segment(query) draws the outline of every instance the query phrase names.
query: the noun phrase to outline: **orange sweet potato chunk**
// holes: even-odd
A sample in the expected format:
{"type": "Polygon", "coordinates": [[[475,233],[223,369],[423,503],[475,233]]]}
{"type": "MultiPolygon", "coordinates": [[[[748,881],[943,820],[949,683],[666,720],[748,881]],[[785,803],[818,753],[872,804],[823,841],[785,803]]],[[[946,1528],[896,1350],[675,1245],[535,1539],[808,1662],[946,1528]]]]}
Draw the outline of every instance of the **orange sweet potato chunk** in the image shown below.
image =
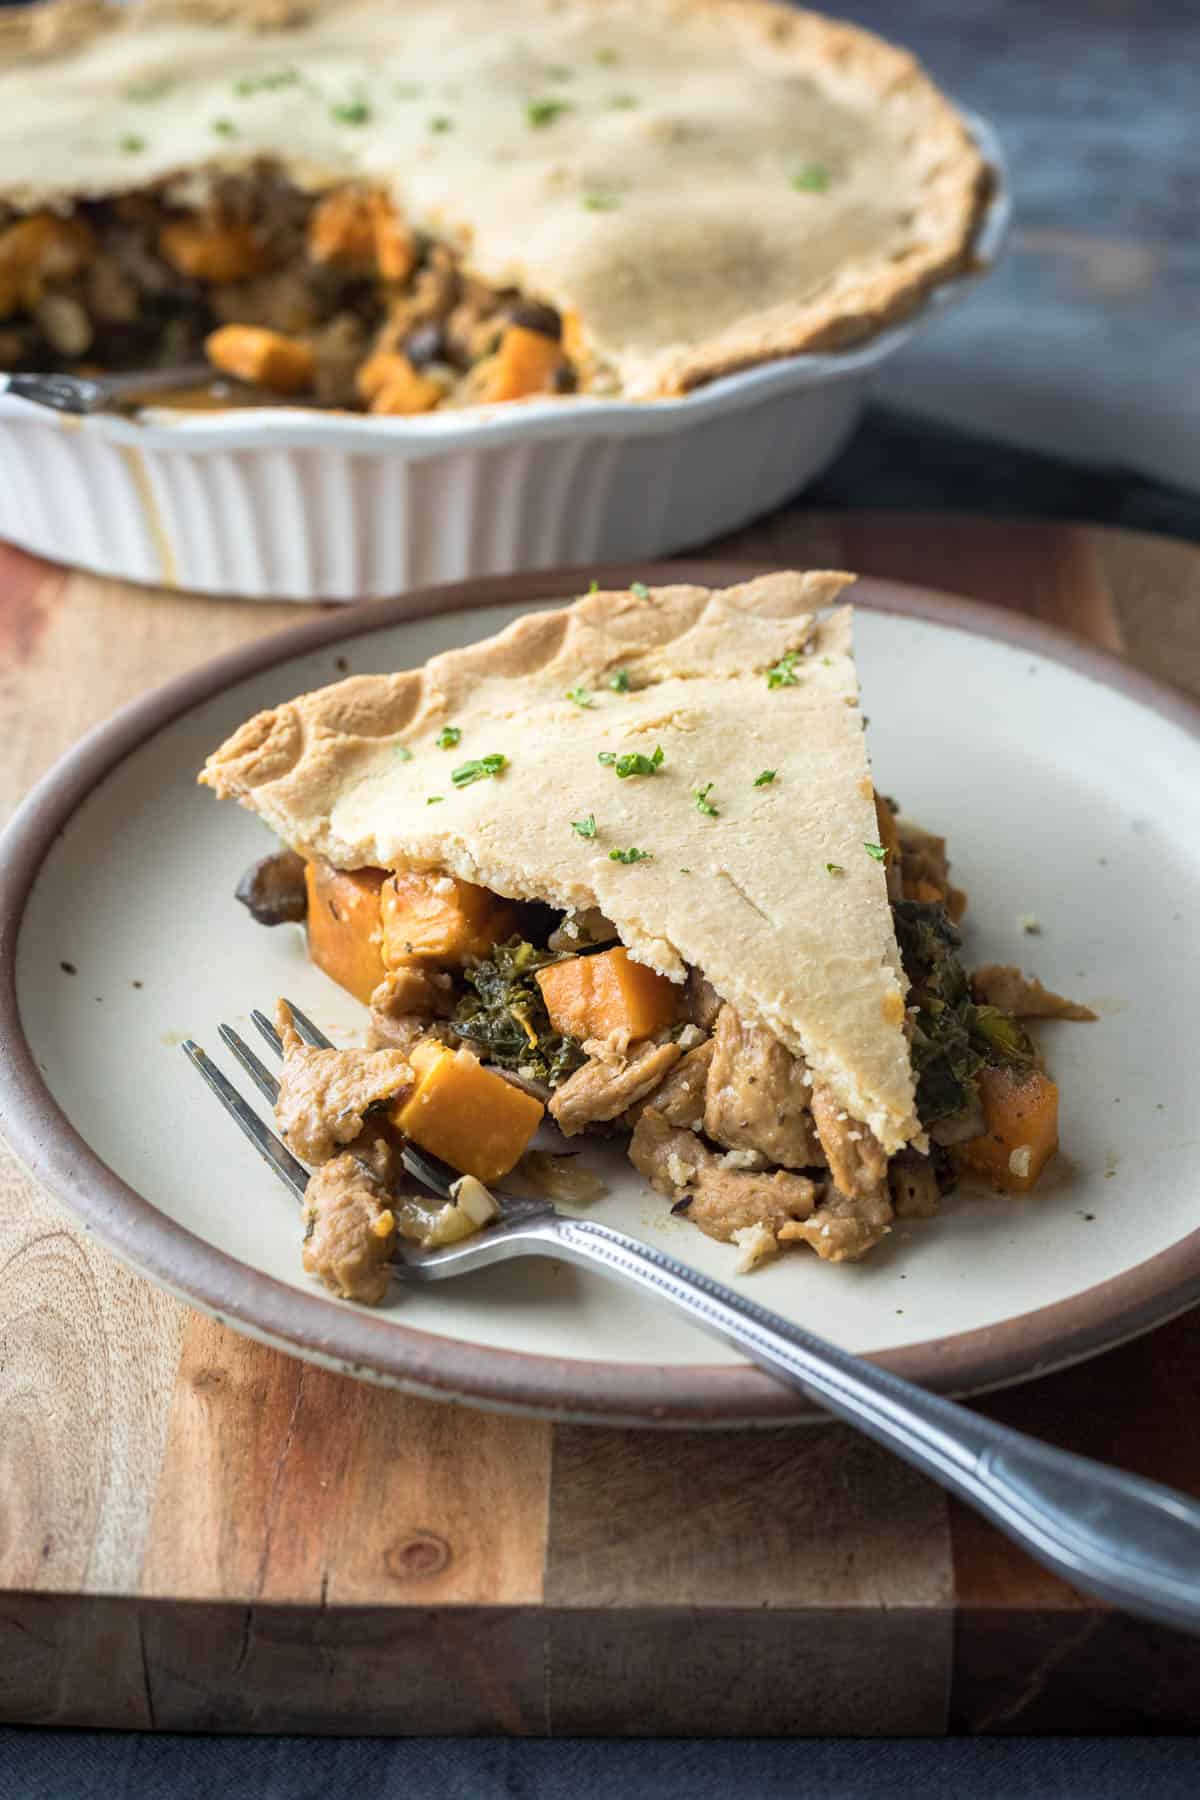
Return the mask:
{"type": "Polygon", "coordinates": [[[1006,1191],[1020,1193],[1029,1191],[1058,1147],[1058,1087],[1044,1072],[985,1067],[977,1074],[986,1125],[984,1134],[963,1144],[957,1153],[963,1168],[985,1177],[1006,1191]]]}
{"type": "Polygon", "coordinates": [[[383,981],[386,972],[383,961],[380,891],[386,875],[379,869],[340,871],[323,862],[308,862],[305,871],[308,900],[307,923],[309,954],[314,964],[364,1004],[369,1004],[372,991],[383,981]]]}
{"type": "Polygon", "coordinates": [[[619,947],[592,955],[578,957],[548,966],[536,974],[554,1030],[582,1040],[625,1033],[630,1040],[643,1038],[674,1022],[679,1014],[679,988],[657,972],[631,959],[626,948],[619,947]]]}
{"type": "Polygon", "coordinates": [[[302,340],[265,328],[231,324],[210,333],[205,344],[206,355],[216,368],[237,378],[284,395],[299,393],[311,387],[316,368],[313,347],[302,340]]]}
{"type": "Polygon", "coordinates": [[[360,366],[356,376],[357,391],[372,413],[391,415],[413,415],[435,410],[443,396],[443,391],[438,382],[418,371],[403,353],[378,351],[360,366]]]}
{"type": "Polygon", "coordinates": [[[461,963],[467,956],[483,956],[516,931],[516,910],[488,890],[457,878],[400,869],[384,883],[381,894],[383,958],[388,968],[396,968],[415,958],[450,964],[461,963]]]}
{"type": "Polygon", "coordinates": [[[85,221],[42,212],[18,220],[0,231],[0,320],[22,308],[31,309],[40,299],[47,281],[70,278],[92,262],[97,251],[94,235],[85,221]]]}
{"type": "Polygon", "coordinates": [[[217,284],[233,283],[266,273],[273,266],[274,256],[251,226],[201,216],[170,219],[161,226],[158,239],[161,254],[177,271],[195,280],[217,284]]]}
{"type": "Polygon", "coordinates": [[[450,1049],[428,1039],[416,1047],[411,1057],[418,1085],[391,1113],[392,1123],[416,1144],[485,1184],[494,1183],[510,1172],[528,1145],[544,1113],[540,1102],[484,1067],[469,1051],[450,1049]]]}
{"type": "Polygon", "coordinates": [[[559,342],[543,333],[515,324],[505,329],[494,365],[479,398],[485,401],[507,401],[551,390],[555,373],[563,359],[559,342]]]}

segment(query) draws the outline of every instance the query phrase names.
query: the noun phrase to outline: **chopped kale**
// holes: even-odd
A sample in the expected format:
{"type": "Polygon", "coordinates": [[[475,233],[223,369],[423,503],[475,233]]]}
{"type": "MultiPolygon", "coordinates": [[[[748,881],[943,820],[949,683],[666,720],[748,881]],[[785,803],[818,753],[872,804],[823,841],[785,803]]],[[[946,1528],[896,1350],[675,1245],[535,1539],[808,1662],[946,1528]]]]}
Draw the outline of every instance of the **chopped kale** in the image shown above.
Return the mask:
{"type": "Polygon", "coordinates": [[[912,1021],[911,1055],[917,1079],[917,1112],[926,1127],[964,1110],[977,1096],[976,1072],[984,1064],[1028,1069],[1036,1060],[1036,1049],[1018,1021],[994,1006],[977,1006],[971,999],[967,976],[960,958],[961,936],[940,905],[900,900],[892,909],[905,974],[910,984],[909,1005],[917,1009],[912,1021]]]}
{"type": "Polygon", "coordinates": [[[515,936],[465,972],[468,991],[459,1002],[453,1022],[457,1034],[486,1049],[497,1064],[554,1087],[587,1059],[576,1039],[554,1032],[535,975],[538,969],[560,959],[515,936]]]}

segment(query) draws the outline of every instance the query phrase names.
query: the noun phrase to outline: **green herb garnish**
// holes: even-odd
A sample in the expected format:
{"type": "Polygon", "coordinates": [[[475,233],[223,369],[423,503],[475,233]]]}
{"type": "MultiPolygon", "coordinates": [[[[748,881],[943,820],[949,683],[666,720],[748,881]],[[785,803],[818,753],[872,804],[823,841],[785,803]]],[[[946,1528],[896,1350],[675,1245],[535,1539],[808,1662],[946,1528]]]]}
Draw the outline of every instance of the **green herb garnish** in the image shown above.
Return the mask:
{"type": "Polygon", "coordinates": [[[592,578],[588,590],[588,594],[596,594],[599,590],[599,583],[597,578],[592,578]]]}
{"type": "Polygon", "coordinates": [[[715,783],[710,781],[702,788],[695,789],[694,793],[697,809],[707,817],[719,817],[719,809],[709,801],[708,797],[715,783]]]}
{"type": "Polygon", "coordinates": [[[507,767],[508,759],[504,754],[493,753],[480,758],[471,760],[461,765],[451,773],[451,780],[456,788],[461,788],[481,780],[497,776],[507,767]]]}
{"type": "Polygon", "coordinates": [[[436,739],[437,747],[446,750],[454,747],[461,741],[462,733],[461,728],[451,725],[446,725],[441,730],[436,739]]]}
{"type": "Polygon", "coordinates": [[[823,165],[813,163],[806,166],[792,177],[792,187],[798,191],[811,192],[825,192],[829,185],[829,174],[823,165]]]}
{"type": "Polygon", "coordinates": [[[825,866],[827,874],[839,876],[844,874],[844,867],[834,862],[826,862],[825,866]]]}
{"type": "Polygon", "coordinates": [[[607,766],[615,764],[617,759],[615,752],[607,751],[603,751],[598,754],[597,759],[600,764],[607,766]]]}
{"type": "Polygon", "coordinates": [[[547,98],[528,102],[526,106],[526,119],[530,127],[537,129],[549,126],[562,114],[572,109],[573,103],[562,99],[547,98]]]}
{"type": "Polygon", "coordinates": [[[429,128],[431,132],[441,134],[448,132],[453,128],[453,121],[448,115],[434,115],[429,122],[429,128]]]}
{"type": "Polygon", "coordinates": [[[661,746],[657,746],[652,755],[648,756],[640,752],[625,753],[615,759],[615,772],[618,778],[623,780],[635,776],[654,776],[665,758],[661,746]]]}
{"type": "Polygon", "coordinates": [[[212,121],[211,130],[217,135],[228,138],[237,135],[237,127],[231,119],[222,117],[212,121]]]}
{"type": "Polygon", "coordinates": [[[618,64],[621,60],[618,52],[613,48],[603,47],[596,50],[594,54],[596,62],[603,66],[612,66],[618,64]]]}
{"type": "Polygon", "coordinates": [[[584,819],[571,821],[572,830],[582,838],[590,840],[595,838],[597,833],[596,821],[594,814],[589,814],[584,819]]]}
{"type": "Polygon", "coordinates": [[[620,693],[627,693],[630,688],[630,678],[627,670],[617,670],[611,677],[608,684],[611,690],[620,693]]]}
{"type": "Polygon", "coordinates": [[[612,849],[609,853],[609,860],[628,865],[651,859],[652,853],[631,847],[627,849],[612,849]]]}
{"type": "Polygon", "coordinates": [[[777,770],[769,769],[763,771],[756,777],[753,785],[757,788],[772,784],[776,778],[777,770]]]}
{"type": "Polygon", "coordinates": [[[151,102],[165,96],[173,86],[171,79],[166,77],[160,77],[132,84],[123,91],[122,97],[130,102],[139,103],[151,102]]]}
{"type": "Polygon", "coordinates": [[[299,72],[294,68],[289,67],[280,70],[272,71],[259,76],[247,76],[239,78],[233,85],[233,91],[240,97],[246,97],[261,91],[276,90],[297,84],[300,80],[299,72]]]}
{"type": "Polygon", "coordinates": [[[566,691],[565,698],[582,709],[587,709],[594,706],[594,700],[587,689],[581,684],[577,685],[566,691]]]}
{"type": "Polygon", "coordinates": [[[606,212],[619,209],[621,202],[615,194],[594,192],[584,196],[583,204],[585,209],[595,212],[606,212]]]}
{"type": "Polygon", "coordinates": [[[638,599],[647,599],[649,596],[649,590],[646,584],[640,581],[635,581],[630,584],[630,592],[638,599]]]}
{"type": "Polygon", "coordinates": [[[403,762],[408,762],[413,760],[413,751],[403,744],[399,744],[394,747],[393,753],[397,760],[403,762]]]}
{"type": "Polygon", "coordinates": [[[122,152],[129,154],[135,154],[143,151],[147,148],[146,139],[136,134],[126,134],[119,139],[119,147],[122,152]]]}
{"type": "Polygon", "coordinates": [[[433,795],[426,798],[426,804],[429,805],[441,803],[445,797],[441,795],[433,795]]]}
{"type": "Polygon", "coordinates": [[[864,842],[863,847],[871,858],[879,863],[886,863],[888,859],[888,851],[883,845],[864,842]]]}
{"type": "Polygon", "coordinates": [[[334,122],[345,125],[360,126],[370,122],[371,110],[367,102],[358,97],[350,100],[336,103],[330,107],[330,115],[334,122]]]}
{"type": "Polygon", "coordinates": [[[799,678],[794,670],[801,654],[797,651],[788,651],[767,672],[767,685],[769,689],[798,685],[799,678]]]}

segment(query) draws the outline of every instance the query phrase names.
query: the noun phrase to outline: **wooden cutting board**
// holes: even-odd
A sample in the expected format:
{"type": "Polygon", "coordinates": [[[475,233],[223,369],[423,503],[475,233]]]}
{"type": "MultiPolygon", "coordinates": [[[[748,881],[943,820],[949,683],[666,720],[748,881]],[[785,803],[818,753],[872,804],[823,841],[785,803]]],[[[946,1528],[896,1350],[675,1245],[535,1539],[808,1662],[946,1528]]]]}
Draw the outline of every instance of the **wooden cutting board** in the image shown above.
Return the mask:
{"type": "MultiPolygon", "coordinates": [[[[0,1150],[0,1721],[186,1729],[414,1733],[691,1734],[1191,1731],[1200,1726],[1200,1643],[1128,1621],[1076,1596],[934,1487],[841,1427],[709,1434],[572,1429],[420,1402],[332,1375],[232,1334],[124,1271],[0,1150]]],[[[712,549],[781,564],[833,564],[973,595],[1053,620],[1200,694],[1200,550],[1160,538],[1055,525],[915,515],[817,515],[793,511],[712,549]]],[[[280,628],[315,610],[174,597],[64,572],[0,548],[0,805],[6,812],[59,753],[122,702],[218,651],[280,628]]],[[[980,1403],[985,1412],[1200,1495],[1200,1319],[1184,1319],[1087,1365],[980,1403]]]]}

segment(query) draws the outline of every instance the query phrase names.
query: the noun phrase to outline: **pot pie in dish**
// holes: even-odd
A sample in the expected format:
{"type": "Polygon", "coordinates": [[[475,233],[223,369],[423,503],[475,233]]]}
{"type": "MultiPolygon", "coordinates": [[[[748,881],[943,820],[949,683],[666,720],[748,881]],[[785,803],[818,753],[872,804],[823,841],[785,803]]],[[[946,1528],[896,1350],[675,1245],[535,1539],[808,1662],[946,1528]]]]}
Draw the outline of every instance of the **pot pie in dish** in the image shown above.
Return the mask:
{"type": "Polygon", "coordinates": [[[1009,1191],[1027,1192],[1057,1147],[1057,1090],[1019,1018],[1092,1016],[1009,967],[964,971],[957,925],[967,898],[951,884],[943,840],[901,819],[873,785],[853,657],[853,609],[837,603],[850,575],[778,573],[718,592],[690,586],[589,593],[566,609],[528,614],[494,637],[435,657],[420,671],[350,678],[255,716],[213,754],[199,779],[258,813],[287,847],[249,870],[238,893],[262,924],[305,921],[312,961],[370,1008],[370,1048],[320,1051],[303,1043],[281,1001],[278,1020],[286,1054],[277,1118],[293,1150],[316,1169],[306,1203],[305,1265],[345,1297],[379,1300],[399,1235],[437,1246],[484,1226],[497,1210],[488,1188],[515,1170],[558,1198],[588,1199],[588,1177],[529,1145],[544,1119],[566,1136],[626,1134],[630,1160],[673,1211],[742,1251],[741,1268],[797,1244],[834,1263],[863,1257],[898,1217],[930,1216],[963,1166],[1009,1191]],[[439,1209],[403,1190],[396,1151],[405,1137],[463,1172],[455,1203],[439,1209]]]}
{"type": "Polygon", "coordinates": [[[49,0],[0,21],[0,367],[84,371],[172,367],[202,355],[238,384],[226,399],[268,397],[396,414],[577,392],[654,399],[781,356],[853,345],[912,312],[934,285],[967,270],[990,176],[965,122],[907,54],[857,28],[766,0],[336,0],[211,0],[49,0]]]}

